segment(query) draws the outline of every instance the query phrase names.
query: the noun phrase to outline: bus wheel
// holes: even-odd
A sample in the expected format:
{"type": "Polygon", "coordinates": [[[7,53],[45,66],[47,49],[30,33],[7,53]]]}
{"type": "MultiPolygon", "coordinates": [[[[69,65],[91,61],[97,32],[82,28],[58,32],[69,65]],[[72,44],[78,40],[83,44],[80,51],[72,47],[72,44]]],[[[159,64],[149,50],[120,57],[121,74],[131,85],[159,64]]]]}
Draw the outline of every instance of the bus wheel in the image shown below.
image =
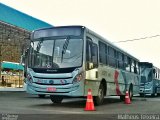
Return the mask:
{"type": "Polygon", "coordinates": [[[160,93],[157,93],[157,96],[160,96],[160,93]]]}
{"type": "Polygon", "coordinates": [[[50,98],[53,103],[61,103],[63,99],[63,97],[61,96],[50,95],[50,98]]]}
{"type": "Polygon", "coordinates": [[[143,93],[138,94],[141,96],[139,97],[144,97],[145,94],[143,93]]]}
{"type": "Polygon", "coordinates": [[[101,84],[98,91],[98,96],[94,96],[94,104],[97,105],[101,105],[102,104],[104,100],[104,96],[105,92],[104,93],[104,88],[103,84],[101,84]]]}
{"type": "Polygon", "coordinates": [[[157,96],[157,89],[155,89],[151,95],[153,97],[157,96]]]}
{"type": "Polygon", "coordinates": [[[153,97],[157,96],[157,93],[153,93],[152,92],[151,97],[153,97]]]}
{"type": "Polygon", "coordinates": [[[153,93],[152,92],[151,97],[155,97],[155,93],[153,93]]]}
{"type": "Polygon", "coordinates": [[[39,94],[38,97],[41,98],[45,98],[45,95],[41,94],[39,94]]]}
{"type": "Polygon", "coordinates": [[[131,101],[133,97],[133,89],[132,85],[130,85],[129,90],[129,95],[131,101]]]}
{"type": "Polygon", "coordinates": [[[125,100],[125,95],[120,95],[120,100],[123,101],[125,100]]]}

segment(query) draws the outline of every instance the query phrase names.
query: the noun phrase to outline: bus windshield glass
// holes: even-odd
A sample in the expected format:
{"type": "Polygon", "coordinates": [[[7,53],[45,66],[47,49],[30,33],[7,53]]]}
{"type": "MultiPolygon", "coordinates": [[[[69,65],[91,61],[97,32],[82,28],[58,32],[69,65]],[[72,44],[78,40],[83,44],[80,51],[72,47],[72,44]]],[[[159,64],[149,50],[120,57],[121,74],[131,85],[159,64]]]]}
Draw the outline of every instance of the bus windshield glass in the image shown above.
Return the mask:
{"type": "Polygon", "coordinates": [[[82,58],[83,44],[83,40],[79,38],[62,38],[60,39],[41,39],[37,41],[34,41],[31,46],[31,58],[32,62],[31,67],[34,68],[50,68],[54,69],[63,68],[73,67],[77,67],[82,65],[82,58]]]}
{"type": "Polygon", "coordinates": [[[151,82],[152,80],[152,68],[141,67],[141,74],[142,76],[146,76],[147,82],[151,82]]]}

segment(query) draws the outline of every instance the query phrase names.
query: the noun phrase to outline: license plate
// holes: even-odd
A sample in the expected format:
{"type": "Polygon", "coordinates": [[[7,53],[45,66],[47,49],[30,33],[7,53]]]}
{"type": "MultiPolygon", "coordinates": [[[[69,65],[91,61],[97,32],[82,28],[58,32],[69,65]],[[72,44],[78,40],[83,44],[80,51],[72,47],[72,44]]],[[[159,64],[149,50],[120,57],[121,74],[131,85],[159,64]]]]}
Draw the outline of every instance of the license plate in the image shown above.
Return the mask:
{"type": "Polygon", "coordinates": [[[54,87],[47,87],[47,91],[51,92],[55,92],[56,90],[56,88],[54,87]]]}

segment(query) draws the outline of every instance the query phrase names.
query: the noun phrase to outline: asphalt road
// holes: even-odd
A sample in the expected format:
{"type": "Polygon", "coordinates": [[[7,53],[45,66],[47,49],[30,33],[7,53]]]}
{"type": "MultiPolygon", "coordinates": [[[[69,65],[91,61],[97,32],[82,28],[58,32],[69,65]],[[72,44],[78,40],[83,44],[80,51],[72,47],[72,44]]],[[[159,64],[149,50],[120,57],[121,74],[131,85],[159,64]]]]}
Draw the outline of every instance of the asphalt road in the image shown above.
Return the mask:
{"type": "MultiPolygon", "coordinates": [[[[53,118],[58,120],[65,119],[69,120],[71,119],[75,119],[77,120],[78,118],[82,120],[85,119],[89,120],[100,119],[114,119],[112,120],[119,119],[124,119],[123,117],[128,118],[125,116],[121,116],[126,114],[128,115],[132,114],[137,115],[140,117],[139,115],[148,114],[148,115],[153,114],[159,114],[160,112],[160,97],[151,97],[147,96],[146,98],[142,98],[137,96],[133,98],[133,100],[131,104],[127,105],[123,102],[119,100],[119,97],[107,97],[105,100],[103,105],[99,106],[94,106],[96,107],[96,111],[84,111],[85,104],[86,100],[83,98],[68,98],[64,99],[62,104],[53,104],[50,99],[49,96],[45,98],[38,98],[37,96],[33,95],[26,94],[25,92],[0,92],[0,114],[1,112],[0,119],[6,120],[3,118],[10,117],[17,118],[18,120],[31,119],[38,119],[36,120],[43,119],[51,119],[53,120],[53,118]]],[[[160,114],[158,119],[160,119],[160,114]]]]}

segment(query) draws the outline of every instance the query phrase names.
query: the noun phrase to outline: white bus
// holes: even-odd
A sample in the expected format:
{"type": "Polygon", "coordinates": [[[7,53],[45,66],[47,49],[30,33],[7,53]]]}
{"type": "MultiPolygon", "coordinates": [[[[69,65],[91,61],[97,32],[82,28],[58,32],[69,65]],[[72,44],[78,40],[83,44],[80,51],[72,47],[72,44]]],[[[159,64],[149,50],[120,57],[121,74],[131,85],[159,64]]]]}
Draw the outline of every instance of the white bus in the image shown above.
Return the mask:
{"type": "Polygon", "coordinates": [[[32,32],[30,46],[25,56],[26,60],[25,66],[26,65],[25,72],[27,87],[27,92],[32,94],[43,95],[50,95],[52,102],[57,103],[61,103],[63,99],[67,96],[74,97],[78,97],[87,96],[88,89],[91,89],[95,104],[98,105],[102,104],[105,96],[115,95],[121,97],[119,98],[124,99],[125,93],[127,89],[129,92],[130,98],[132,98],[133,94],[139,94],[139,83],[140,79],[139,72],[139,68],[138,64],[139,60],[134,57],[121,49],[117,47],[99,35],[94,32],[83,26],[60,26],[58,27],[48,28],[36,30],[32,32]]]}

